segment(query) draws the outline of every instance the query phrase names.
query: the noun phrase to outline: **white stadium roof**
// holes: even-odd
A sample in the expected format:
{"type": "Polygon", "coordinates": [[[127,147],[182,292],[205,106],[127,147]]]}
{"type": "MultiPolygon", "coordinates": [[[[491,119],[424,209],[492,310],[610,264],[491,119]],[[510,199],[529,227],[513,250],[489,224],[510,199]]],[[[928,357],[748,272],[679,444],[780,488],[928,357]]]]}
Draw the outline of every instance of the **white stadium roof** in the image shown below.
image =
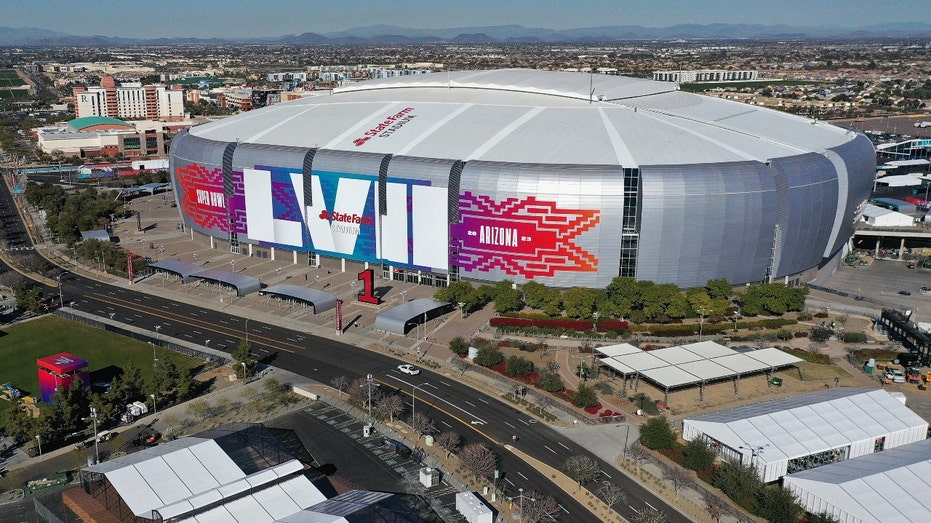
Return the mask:
{"type": "Polygon", "coordinates": [[[654,164],[692,164],[767,160],[823,150],[851,141],[854,132],[819,122],[756,106],[676,91],[674,84],[614,76],[516,69],[428,74],[369,81],[339,89],[329,96],[315,96],[272,106],[191,128],[191,135],[214,141],[302,147],[420,157],[544,164],[619,165],[629,168],[654,164]]]}
{"type": "Polygon", "coordinates": [[[632,345],[624,344],[595,348],[605,356],[600,361],[605,365],[624,375],[638,374],[666,389],[674,388],[784,367],[803,360],[775,348],[770,348],[746,352],[738,352],[711,341],[705,341],[682,346],[671,347],[650,351],[644,351],[632,345]]]}
{"type": "MultiPolygon", "coordinates": [[[[926,439],[915,443],[793,474],[784,477],[784,486],[795,493],[804,501],[811,499],[807,506],[830,504],[855,519],[839,518],[845,521],[859,521],[865,523],[902,523],[922,521],[931,521],[931,476],[931,440],[926,439]]],[[[835,517],[841,516],[835,512],[835,517]]]]}

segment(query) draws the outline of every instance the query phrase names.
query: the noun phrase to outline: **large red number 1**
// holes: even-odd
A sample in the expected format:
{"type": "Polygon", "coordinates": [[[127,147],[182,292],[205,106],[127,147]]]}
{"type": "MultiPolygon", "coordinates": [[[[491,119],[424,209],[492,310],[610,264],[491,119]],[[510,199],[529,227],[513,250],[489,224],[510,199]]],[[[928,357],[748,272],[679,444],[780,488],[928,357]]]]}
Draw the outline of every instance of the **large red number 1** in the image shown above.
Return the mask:
{"type": "Polygon", "coordinates": [[[357,274],[357,280],[362,280],[364,284],[362,292],[357,295],[358,301],[371,304],[380,304],[381,302],[380,298],[374,295],[374,269],[367,269],[357,274]]]}

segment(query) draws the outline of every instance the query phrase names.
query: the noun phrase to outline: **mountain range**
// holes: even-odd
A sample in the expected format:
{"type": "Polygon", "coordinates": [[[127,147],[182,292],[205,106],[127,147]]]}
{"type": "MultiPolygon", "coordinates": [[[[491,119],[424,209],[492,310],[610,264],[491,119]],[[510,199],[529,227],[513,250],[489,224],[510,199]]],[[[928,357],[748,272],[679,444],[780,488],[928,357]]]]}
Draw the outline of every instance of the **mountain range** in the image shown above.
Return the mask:
{"type": "Polygon", "coordinates": [[[35,28],[18,28],[0,27],[0,46],[24,47],[33,46],[87,46],[252,43],[295,45],[415,45],[442,44],[596,43],[653,40],[849,40],[902,38],[931,39],[931,24],[919,22],[904,24],[879,24],[855,28],[835,26],[799,27],[783,25],[727,24],[683,24],[660,28],[653,28],[636,25],[606,26],[559,30],[508,25],[477,27],[457,27],[441,29],[415,29],[386,25],[377,25],[321,34],[311,32],[259,38],[166,38],[150,39],[102,36],[81,36],[35,28]]]}

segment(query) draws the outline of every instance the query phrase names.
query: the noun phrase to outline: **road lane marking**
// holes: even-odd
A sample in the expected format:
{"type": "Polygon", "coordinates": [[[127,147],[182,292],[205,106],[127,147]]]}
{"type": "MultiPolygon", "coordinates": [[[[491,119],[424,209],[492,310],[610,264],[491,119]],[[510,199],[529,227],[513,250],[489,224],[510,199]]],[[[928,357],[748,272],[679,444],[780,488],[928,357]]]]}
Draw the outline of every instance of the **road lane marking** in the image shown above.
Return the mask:
{"type": "Polygon", "coordinates": [[[505,424],[512,428],[517,428],[517,427],[506,421],[503,423],[505,424]]]}
{"type": "Polygon", "coordinates": [[[545,445],[542,446],[554,454],[557,454],[557,452],[545,445]]]}
{"type": "Polygon", "coordinates": [[[517,471],[518,476],[519,475],[526,480],[529,481],[529,478],[528,478],[523,474],[519,471],[517,471]]]}
{"type": "Polygon", "coordinates": [[[561,442],[558,442],[558,444],[567,450],[571,450],[571,449],[561,442]]]}

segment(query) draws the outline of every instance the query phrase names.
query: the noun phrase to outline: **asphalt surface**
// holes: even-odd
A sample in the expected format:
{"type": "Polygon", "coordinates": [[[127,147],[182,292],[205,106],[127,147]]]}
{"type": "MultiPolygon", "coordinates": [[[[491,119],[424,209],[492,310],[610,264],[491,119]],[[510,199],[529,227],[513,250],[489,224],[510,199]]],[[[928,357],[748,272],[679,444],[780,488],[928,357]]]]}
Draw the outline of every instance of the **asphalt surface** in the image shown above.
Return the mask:
{"type": "MultiPolygon", "coordinates": [[[[248,338],[254,354],[266,363],[327,385],[337,376],[364,376],[371,373],[385,388],[397,388],[405,392],[417,385],[416,411],[430,416],[440,429],[454,430],[463,436],[463,444],[478,442],[488,444],[501,458],[500,467],[504,474],[504,487],[509,492],[539,490],[554,495],[563,510],[558,521],[573,522],[591,521],[592,516],[577,500],[550,484],[550,480],[503,448],[516,435],[519,448],[534,457],[559,469],[569,456],[591,453],[586,449],[522,412],[495,399],[489,399],[449,375],[439,374],[426,370],[414,379],[397,371],[400,360],[334,340],[254,320],[248,320],[248,338]]],[[[246,320],[223,312],[147,294],[68,273],[60,276],[61,287],[46,286],[43,290],[47,296],[62,293],[66,304],[81,311],[153,332],[152,342],[162,337],[179,339],[230,353],[246,333],[246,320]]],[[[670,522],[685,522],[689,520],[634,481],[623,475],[614,474],[614,482],[629,493],[629,504],[619,510],[622,516],[632,518],[638,510],[650,505],[667,514],[670,522]]],[[[0,191],[0,212],[9,212],[13,204],[8,186],[4,184],[4,189],[0,191]]],[[[599,459],[603,471],[614,467],[599,459]]],[[[29,251],[23,255],[39,256],[29,251]]]]}

